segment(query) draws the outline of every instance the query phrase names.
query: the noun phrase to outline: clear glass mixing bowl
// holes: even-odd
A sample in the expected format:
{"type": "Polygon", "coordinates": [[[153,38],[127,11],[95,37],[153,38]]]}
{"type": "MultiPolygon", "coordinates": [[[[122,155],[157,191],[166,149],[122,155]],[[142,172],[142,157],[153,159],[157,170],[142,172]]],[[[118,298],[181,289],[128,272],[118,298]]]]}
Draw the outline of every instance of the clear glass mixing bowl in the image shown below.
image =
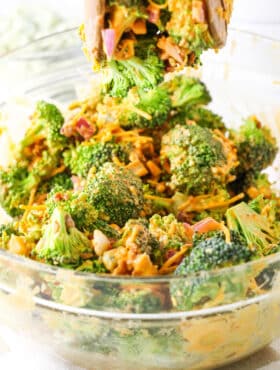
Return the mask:
{"type": "MultiPolygon", "coordinates": [[[[187,277],[168,277],[142,278],[101,276],[70,271],[41,264],[0,250],[0,321],[26,337],[30,337],[43,344],[45,349],[54,351],[74,363],[86,368],[98,370],[129,369],[141,370],[164,369],[201,369],[212,368],[236,361],[264,347],[280,334],[280,254],[275,255],[232,268],[228,268],[187,277]],[[119,310],[113,298],[123,291],[131,292],[140,290],[145,292],[142,304],[128,305],[119,310]],[[164,303],[159,310],[152,304],[158,297],[164,303]],[[196,310],[192,309],[193,301],[197,302],[196,310]]],[[[213,96],[213,109],[222,114],[230,125],[238,125],[243,117],[253,113],[267,123],[278,138],[280,114],[279,100],[280,94],[280,43],[245,33],[231,30],[227,47],[218,54],[210,52],[205,55],[203,68],[188,73],[200,76],[207,84],[213,96]]],[[[74,48],[64,54],[62,49],[59,57],[51,52],[61,43],[60,37],[77,39],[73,30],[65,34],[43,39],[4,58],[0,64],[2,102],[2,110],[11,109],[7,96],[23,94],[31,99],[48,98],[64,105],[77,98],[77,92],[87,85],[92,74],[79,48],[74,48]],[[35,55],[36,48],[50,51],[48,56],[35,55]]],[[[277,185],[278,173],[277,168],[270,173],[277,185]]]]}

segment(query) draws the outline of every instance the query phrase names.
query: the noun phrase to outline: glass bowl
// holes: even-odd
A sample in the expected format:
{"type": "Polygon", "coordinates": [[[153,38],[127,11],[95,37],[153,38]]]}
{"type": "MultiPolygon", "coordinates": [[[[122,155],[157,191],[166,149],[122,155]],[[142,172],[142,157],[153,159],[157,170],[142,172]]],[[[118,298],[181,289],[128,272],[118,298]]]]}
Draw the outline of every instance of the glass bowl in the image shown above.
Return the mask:
{"type": "MultiPolygon", "coordinates": [[[[46,351],[54,351],[74,364],[90,369],[101,370],[118,370],[203,369],[218,367],[238,360],[264,347],[280,335],[280,253],[235,267],[183,277],[167,276],[150,278],[118,277],[80,273],[46,265],[0,250],[0,322],[14,330],[41,343],[46,351]],[[118,297],[138,296],[132,303],[122,299],[121,304],[118,297]]],[[[208,52],[203,59],[203,67],[195,71],[190,69],[186,72],[201,77],[209,87],[213,97],[212,107],[218,113],[222,114],[231,126],[236,126],[249,114],[255,114],[270,126],[275,135],[279,137],[278,127],[280,116],[279,98],[280,94],[280,44],[251,34],[231,30],[227,46],[221,53],[208,52]]],[[[94,83],[90,69],[79,48],[73,48],[70,55],[66,53],[58,58],[28,58],[35,44],[7,56],[0,63],[1,76],[8,76],[3,93],[2,111],[16,107],[7,102],[11,96],[24,94],[32,101],[42,98],[54,100],[62,106],[75,99],[94,83]],[[12,70],[15,76],[9,82],[12,70]]],[[[59,40],[60,34],[37,42],[39,50],[41,42],[48,43],[50,50],[59,40]]],[[[276,166],[269,171],[277,187],[278,173],[276,166]]],[[[61,36],[76,40],[75,31],[68,31],[61,36]]],[[[15,127],[19,127],[20,120],[16,120],[15,127]]]]}

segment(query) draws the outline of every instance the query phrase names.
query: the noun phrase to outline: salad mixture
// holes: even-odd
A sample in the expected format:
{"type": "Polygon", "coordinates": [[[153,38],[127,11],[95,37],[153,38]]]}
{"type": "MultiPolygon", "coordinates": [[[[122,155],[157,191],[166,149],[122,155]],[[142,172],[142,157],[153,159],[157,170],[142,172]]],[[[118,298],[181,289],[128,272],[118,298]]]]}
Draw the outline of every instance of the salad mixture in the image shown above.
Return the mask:
{"type": "MultiPolygon", "coordinates": [[[[212,96],[203,82],[185,74],[166,74],[169,70],[197,59],[204,48],[194,46],[196,42],[176,33],[176,29],[180,2],[149,2],[148,11],[157,9],[157,19],[152,22],[141,16],[142,5],[135,2],[126,6],[110,1],[106,22],[114,27],[110,31],[116,38],[116,30],[122,24],[112,53],[105,53],[102,72],[107,74],[85,100],[72,102],[65,113],[51,102],[39,101],[30,119],[30,126],[21,142],[15,148],[9,166],[0,170],[0,204],[11,218],[11,222],[0,227],[1,248],[44,263],[84,272],[118,275],[149,276],[174,274],[181,276],[237,265],[279,252],[280,230],[279,197],[272,189],[264,170],[273,163],[277,152],[277,143],[269,130],[254,116],[247,118],[238,130],[229,129],[221,117],[207,108],[212,96]],[[163,53],[161,46],[163,42],[179,43],[183,64],[172,55],[163,53]],[[161,34],[161,27],[170,34],[161,34]]],[[[171,289],[173,303],[178,307],[191,308],[205,301],[205,291],[174,284],[171,289]]],[[[215,283],[212,298],[207,287],[207,299],[214,299],[220,289],[229,290],[230,281],[223,281],[224,286],[215,283]]],[[[239,293],[246,296],[252,284],[259,284],[254,280],[239,293]]],[[[186,19],[197,14],[186,6],[186,19]]],[[[199,21],[198,39],[203,42],[201,25],[199,21]]],[[[193,7],[202,1],[190,1],[193,7]]],[[[205,26],[206,39],[211,39],[205,26]]]]}

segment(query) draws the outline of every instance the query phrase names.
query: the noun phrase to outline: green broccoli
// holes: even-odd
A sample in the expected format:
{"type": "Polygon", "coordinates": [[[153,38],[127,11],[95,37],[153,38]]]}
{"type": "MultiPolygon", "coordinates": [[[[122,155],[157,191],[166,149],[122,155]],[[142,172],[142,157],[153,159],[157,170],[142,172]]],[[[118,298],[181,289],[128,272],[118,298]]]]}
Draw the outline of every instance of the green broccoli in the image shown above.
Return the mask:
{"type": "Polygon", "coordinates": [[[196,106],[205,105],[211,102],[211,97],[204,83],[198,79],[192,77],[188,77],[184,75],[176,76],[170,80],[161,84],[161,87],[167,90],[171,98],[172,108],[173,108],[179,111],[186,111],[191,108],[196,106]]]}
{"type": "Polygon", "coordinates": [[[116,61],[115,60],[111,60],[108,64],[106,70],[105,80],[106,82],[105,88],[105,92],[114,97],[122,98],[126,96],[132,85],[132,82],[129,76],[127,76],[125,72],[124,74],[124,70],[123,66],[116,61]]]}
{"type": "Polygon", "coordinates": [[[186,257],[176,270],[176,274],[181,275],[187,275],[195,272],[213,270],[219,268],[231,266],[249,261],[255,253],[247,246],[245,241],[240,236],[238,233],[233,231],[231,234],[231,241],[226,243],[224,234],[220,232],[216,232],[216,234],[195,243],[190,255],[186,257]]]}
{"type": "Polygon", "coordinates": [[[168,117],[169,113],[171,109],[171,101],[167,91],[159,86],[160,87],[155,88],[144,93],[139,93],[140,100],[136,107],[139,110],[150,116],[150,120],[144,117],[136,112],[131,111],[129,107],[128,111],[123,114],[120,118],[120,122],[121,126],[131,128],[149,128],[153,129],[163,125],[166,121],[168,117]]]}
{"type": "Polygon", "coordinates": [[[237,147],[237,151],[240,164],[238,170],[239,176],[241,176],[249,171],[257,175],[261,171],[271,165],[277,153],[277,147],[275,138],[273,138],[269,129],[261,126],[260,122],[254,117],[252,117],[247,119],[237,132],[232,132],[231,137],[237,147]]]}
{"type": "Polygon", "coordinates": [[[28,203],[31,193],[39,189],[41,185],[51,177],[51,172],[55,170],[59,165],[59,156],[56,155],[44,150],[38,158],[32,163],[21,161],[19,163],[10,165],[9,167],[0,171],[0,203],[7,213],[13,217],[21,215],[24,211],[19,207],[28,203]]]}
{"type": "Polygon", "coordinates": [[[62,208],[57,207],[52,214],[50,221],[45,230],[43,236],[38,243],[33,251],[37,258],[45,261],[51,264],[67,267],[68,266],[78,266],[81,262],[84,255],[88,256],[93,254],[92,248],[89,239],[81,232],[76,228],[73,220],[70,215],[65,212],[62,208]]]}
{"type": "Polygon", "coordinates": [[[275,247],[279,245],[280,239],[280,225],[277,220],[271,219],[268,216],[257,213],[254,209],[247,204],[243,202],[227,210],[226,215],[227,223],[229,228],[241,234],[248,246],[252,249],[256,249],[259,256],[265,256],[275,252],[275,247]]]}
{"type": "Polygon", "coordinates": [[[67,141],[66,137],[61,134],[60,132],[64,122],[64,118],[59,110],[55,105],[48,103],[44,101],[39,101],[37,104],[36,109],[32,118],[32,125],[27,131],[23,139],[20,144],[20,153],[24,152],[24,149],[43,139],[47,141],[46,142],[50,151],[53,151],[57,149],[63,149],[67,141]]]}
{"type": "Polygon", "coordinates": [[[36,188],[39,182],[38,177],[28,171],[26,167],[16,165],[4,170],[0,170],[0,203],[3,208],[10,216],[15,217],[21,215],[24,211],[19,207],[28,203],[30,196],[31,192],[36,188]]]}
{"type": "Polygon", "coordinates": [[[106,236],[112,239],[118,240],[120,236],[118,232],[107,223],[99,218],[99,213],[94,206],[90,204],[88,194],[82,191],[80,192],[66,191],[64,186],[61,187],[57,186],[52,189],[46,200],[47,212],[51,216],[58,205],[66,212],[71,215],[75,223],[76,227],[80,230],[84,232],[92,232],[95,230],[99,230],[103,232],[106,236]]]}
{"type": "Polygon", "coordinates": [[[254,251],[250,250],[240,235],[235,232],[231,232],[231,241],[226,243],[224,234],[220,232],[213,232],[198,239],[195,244],[189,256],[187,256],[177,268],[174,274],[179,277],[171,285],[171,293],[172,301],[176,308],[185,309],[191,309],[201,307],[209,302],[214,301],[221,295],[220,304],[226,304],[244,298],[248,289],[250,280],[250,272],[236,273],[232,271],[226,274],[209,276],[206,274],[199,276],[193,275],[197,272],[214,270],[219,268],[233,266],[250,260],[255,256],[254,251]]]}
{"type": "Polygon", "coordinates": [[[171,187],[186,194],[196,195],[210,193],[219,185],[227,182],[227,177],[231,172],[232,168],[227,168],[227,160],[222,143],[209,129],[194,125],[180,126],[178,125],[162,137],[161,159],[164,163],[167,159],[170,163],[171,177],[171,187]],[[217,171],[224,166],[227,171],[217,171]]]}
{"type": "Polygon", "coordinates": [[[189,120],[195,121],[199,126],[204,127],[211,129],[218,129],[222,131],[222,132],[226,131],[225,123],[224,123],[222,118],[218,115],[207,109],[203,107],[193,107],[187,111],[186,114],[186,119],[189,120]]]}
{"type": "Polygon", "coordinates": [[[88,194],[90,204],[99,211],[99,216],[102,220],[122,226],[131,218],[138,218],[140,215],[144,205],[143,186],[141,179],[135,175],[130,171],[110,163],[105,163],[103,166],[93,179],[89,179],[84,191],[88,194]]]}
{"type": "Polygon", "coordinates": [[[117,97],[125,97],[127,94],[129,89],[135,86],[141,91],[146,91],[155,87],[163,80],[164,70],[164,65],[160,58],[158,57],[156,49],[156,42],[152,39],[139,38],[135,46],[135,56],[127,60],[109,61],[104,71],[106,78],[106,91],[109,95],[117,97]]]}
{"type": "Polygon", "coordinates": [[[167,260],[170,252],[172,253],[180,249],[184,245],[191,242],[190,238],[185,227],[183,223],[179,222],[173,214],[166,216],[161,217],[160,215],[155,214],[150,218],[149,223],[149,229],[150,233],[154,239],[158,241],[159,245],[158,247],[154,248],[151,257],[154,263],[160,266],[167,260]]]}
{"type": "Polygon", "coordinates": [[[62,189],[66,191],[74,189],[73,188],[73,183],[70,176],[67,172],[63,172],[63,173],[56,174],[56,175],[45,181],[43,181],[40,185],[38,189],[38,193],[41,194],[48,194],[57,188],[62,189]]]}
{"type": "Polygon", "coordinates": [[[87,177],[89,170],[94,169],[94,172],[96,172],[101,168],[104,163],[108,162],[112,162],[114,157],[118,158],[119,161],[125,164],[128,162],[128,155],[126,151],[118,144],[109,142],[105,143],[88,142],[84,142],[77,147],[75,147],[68,151],[64,152],[64,161],[66,165],[70,168],[72,173],[78,175],[82,177],[87,177]]]}
{"type": "Polygon", "coordinates": [[[159,249],[159,243],[157,239],[153,237],[149,230],[149,222],[145,219],[139,219],[135,220],[131,218],[125,225],[122,230],[122,235],[116,245],[121,245],[125,246],[129,248],[134,247],[141,253],[145,253],[152,257],[159,249]]]}

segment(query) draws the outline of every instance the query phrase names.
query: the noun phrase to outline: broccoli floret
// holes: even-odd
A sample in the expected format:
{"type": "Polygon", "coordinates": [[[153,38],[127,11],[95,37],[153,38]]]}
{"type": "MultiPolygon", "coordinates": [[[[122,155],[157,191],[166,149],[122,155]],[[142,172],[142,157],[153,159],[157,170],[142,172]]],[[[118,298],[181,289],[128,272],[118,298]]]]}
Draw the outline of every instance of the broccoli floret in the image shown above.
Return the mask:
{"type": "Polygon", "coordinates": [[[144,203],[143,186],[141,179],[135,175],[130,171],[107,162],[100,170],[93,179],[89,180],[84,191],[88,194],[90,203],[99,211],[99,216],[102,220],[122,226],[131,218],[138,218],[143,208],[144,203]]]}
{"type": "Polygon", "coordinates": [[[212,300],[216,302],[215,304],[222,304],[231,303],[245,297],[250,283],[250,272],[231,272],[210,276],[205,272],[215,269],[232,266],[251,260],[256,255],[248,247],[242,238],[238,233],[231,232],[231,242],[226,242],[223,234],[219,232],[215,232],[207,235],[203,235],[200,239],[196,240],[190,255],[185,258],[175,271],[175,275],[182,278],[171,283],[171,295],[174,306],[181,309],[191,309],[201,307],[205,304],[209,304],[212,300]],[[197,276],[193,274],[201,271],[205,271],[204,275],[197,276]]]}
{"type": "Polygon", "coordinates": [[[170,119],[169,124],[170,127],[174,127],[177,125],[184,125],[188,123],[188,121],[194,121],[198,125],[202,127],[208,128],[212,130],[218,129],[222,132],[226,132],[226,127],[221,117],[220,116],[205,108],[196,106],[189,109],[185,112],[180,112],[176,114],[170,119]]]}
{"type": "Polygon", "coordinates": [[[120,238],[119,232],[113,228],[106,222],[100,219],[99,218],[99,214],[95,207],[91,204],[90,204],[88,195],[84,191],[79,192],[65,191],[65,188],[57,186],[58,187],[53,188],[46,200],[47,212],[51,216],[58,205],[66,212],[70,214],[74,221],[77,228],[84,232],[92,232],[95,230],[100,230],[109,238],[116,240],[120,238]]]}
{"type": "Polygon", "coordinates": [[[171,98],[172,108],[173,108],[179,111],[186,111],[191,108],[196,106],[205,105],[211,102],[211,97],[204,83],[198,79],[192,77],[188,77],[183,75],[180,75],[173,78],[169,82],[164,82],[161,86],[167,90],[171,98]]]}
{"type": "Polygon", "coordinates": [[[110,96],[122,98],[126,96],[133,83],[132,82],[130,78],[130,76],[125,73],[124,72],[125,68],[119,63],[116,61],[113,60],[109,61],[106,70],[107,68],[106,74],[107,72],[106,79],[106,85],[105,92],[109,93],[110,96]]]}
{"type": "Polygon", "coordinates": [[[186,229],[183,223],[179,222],[173,214],[166,216],[161,217],[160,215],[155,214],[150,218],[149,223],[149,230],[154,239],[159,241],[159,247],[153,249],[152,258],[153,262],[160,266],[167,260],[170,252],[172,253],[178,250],[185,244],[191,241],[186,229]]]}
{"type": "Polygon", "coordinates": [[[228,182],[227,178],[233,169],[227,167],[227,160],[222,143],[210,130],[193,124],[194,125],[180,126],[178,125],[162,137],[161,160],[164,162],[169,160],[171,175],[171,186],[175,189],[187,194],[196,195],[210,193],[219,185],[228,182]],[[226,171],[219,171],[224,165],[226,171]]]}
{"type": "Polygon", "coordinates": [[[243,202],[227,210],[226,215],[228,227],[242,235],[250,249],[256,249],[259,256],[269,255],[275,251],[275,246],[279,245],[280,237],[280,224],[275,220],[271,220],[265,215],[260,214],[256,212],[246,203],[243,202]]]}
{"type": "Polygon", "coordinates": [[[257,175],[261,171],[271,165],[277,153],[277,147],[275,138],[273,138],[269,129],[261,126],[261,123],[254,117],[247,119],[238,132],[232,132],[231,136],[237,148],[237,151],[240,164],[238,171],[240,175],[244,174],[250,171],[257,175]]]}
{"type": "Polygon", "coordinates": [[[43,139],[45,139],[48,146],[49,150],[53,151],[56,149],[63,149],[67,141],[66,137],[61,134],[60,132],[64,122],[64,118],[59,110],[55,105],[48,103],[44,101],[39,101],[37,104],[36,109],[33,115],[32,120],[32,125],[27,131],[24,138],[20,144],[20,153],[26,148],[43,139]]]}
{"type": "Polygon", "coordinates": [[[180,275],[186,275],[201,271],[206,271],[238,264],[249,261],[254,254],[252,250],[249,249],[244,241],[240,237],[237,232],[232,232],[231,242],[227,243],[223,234],[218,232],[217,235],[211,236],[201,241],[194,246],[189,256],[186,257],[176,270],[175,274],[180,275]]]}
{"type": "Polygon", "coordinates": [[[150,90],[145,93],[140,93],[140,100],[136,107],[140,111],[151,117],[148,119],[142,115],[137,112],[131,112],[130,109],[120,117],[120,122],[121,126],[125,127],[134,128],[149,128],[153,129],[163,125],[166,121],[168,117],[169,113],[171,109],[171,101],[167,91],[161,87],[157,87],[157,88],[150,90]]]}
{"type": "Polygon", "coordinates": [[[160,295],[156,295],[154,291],[141,289],[137,290],[138,289],[125,290],[121,292],[115,299],[114,304],[115,309],[120,310],[125,312],[136,313],[151,313],[160,312],[163,306],[162,301],[160,295]]]}
{"type": "Polygon", "coordinates": [[[89,239],[81,232],[76,228],[73,220],[70,215],[65,212],[62,208],[57,207],[54,211],[42,237],[34,249],[34,253],[38,259],[41,259],[51,264],[62,266],[78,266],[81,262],[83,258],[83,255],[92,255],[92,248],[89,239]]]}
{"type": "Polygon", "coordinates": [[[58,189],[64,189],[64,191],[72,190],[73,188],[73,183],[71,179],[71,178],[67,172],[63,172],[56,175],[40,184],[40,186],[38,189],[38,193],[41,194],[48,194],[57,188],[58,189]]]}
{"type": "Polygon", "coordinates": [[[205,108],[201,107],[193,107],[186,112],[186,119],[195,121],[199,126],[204,127],[211,129],[218,129],[222,131],[223,133],[226,129],[225,124],[220,116],[205,108]]]}
{"type": "Polygon", "coordinates": [[[3,208],[10,216],[15,217],[21,215],[24,211],[19,207],[28,203],[30,196],[32,190],[36,189],[39,181],[37,175],[36,177],[33,173],[29,173],[27,168],[15,165],[5,170],[0,170],[0,203],[3,208]]]}
{"type": "Polygon", "coordinates": [[[102,167],[104,163],[108,162],[112,162],[114,157],[118,158],[119,162],[127,163],[128,159],[128,156],[125,150],[118,144],[109,142],[105,143],[84,142],[77,147],[64,153],[64,161],[66,165],[70,168],[72,173],[78,175],[82,177],[87,177],[89,170],[92,169],[95,173],[102,167]]]}
{"type": "Polygon", "coordinates": [[[95,229],[95,223],[98,219],[98,212],[89,202],[87,194],[83,192],[76,193],[71,191],[66,192],[63,187],[55,187],[50,193],[47,199],[46,203],[48,214],[52,215],[58,204],[61,209],[70,214],[74,221],[76,226],[79,230],[91,232],[95,229]]]}
{"type": "Polygon", "coordinates": [[[118,241],[117,246],[122,245],[126,247],[131,248],[132,246],[136,248],[139,253],[145,253],[152,257],[159,249],[159,243],[157,239],[153,237],[149,230],[149,222],[145,219],[137,219],[139,220],[130,219],[125,225],[122,230],[122,238],[118,241]]]}
{"type": "Polygon", "coordinates": [[[107,67],[104,72],[106,75],[107,80],[106,89],[111,96],[120,97],[126,96],[129,89],[135,86],[140,90],[145,91],[154,88],[163,80],[164,70],[164,65],[160,58],[158,57],[156,49],[156,42],[152,39],[141,39],[139,38],[135,47],[135,56],[127,60],[109,61],[107,67]]]}
{"type": "Polygon", "coordinates": [[[30,163],[22,161],[16,164],[13,164],[7,168],[0,171],[0,203],[7,213],[13,217],[21,215],[24,211],[19,207],[22,205],[26,205],[28,202],[32,192],[37,191],[44,182],[49,178],[51,178],[51,174],[59,165],[59,158],[56,154],[52,154],[47,151],[43,151],[40,156],[30,163]]]}

